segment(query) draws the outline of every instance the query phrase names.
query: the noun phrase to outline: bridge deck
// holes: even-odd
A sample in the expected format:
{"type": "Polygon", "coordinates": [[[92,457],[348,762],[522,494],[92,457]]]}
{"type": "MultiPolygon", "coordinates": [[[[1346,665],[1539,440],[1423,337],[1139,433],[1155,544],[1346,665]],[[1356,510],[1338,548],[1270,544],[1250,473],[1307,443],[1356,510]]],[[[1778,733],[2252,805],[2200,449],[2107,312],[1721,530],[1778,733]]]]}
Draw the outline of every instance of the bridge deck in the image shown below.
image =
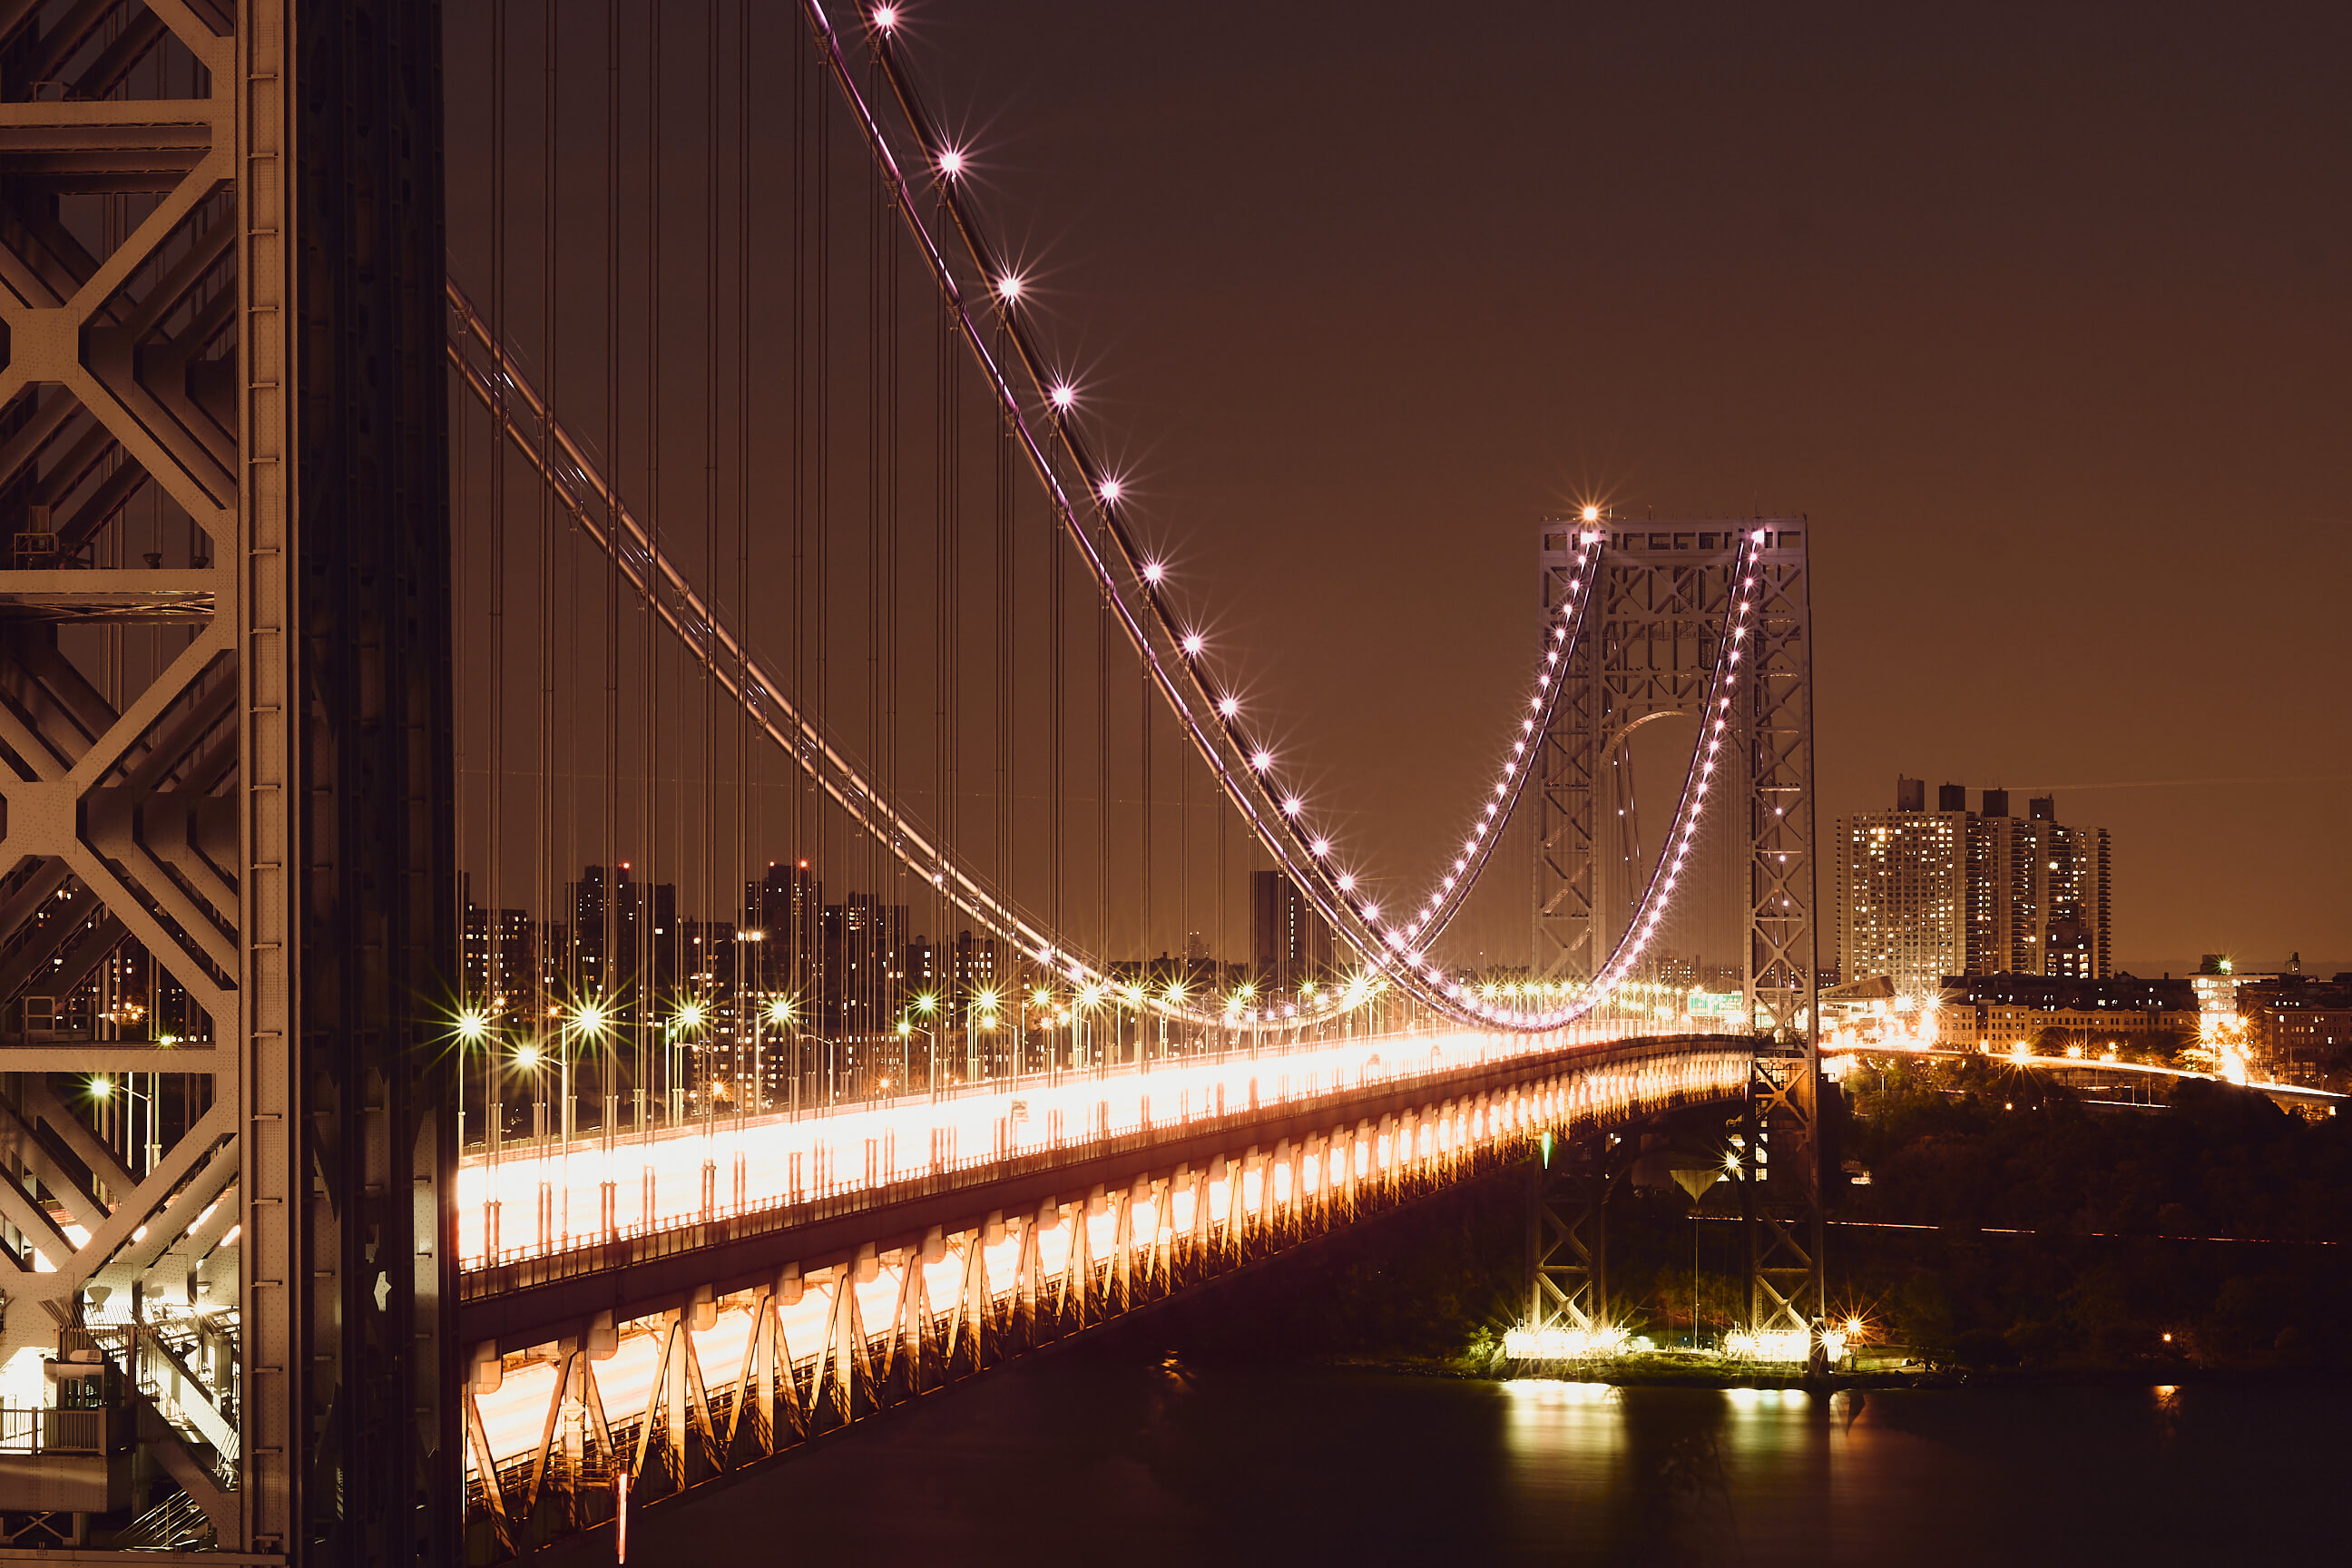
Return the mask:
{"type": "Polygon", "coordinates": [[[975,1170],[1122,1137],[1181,1139],[1202,1123],[1276,1105],[1297,1108],[1370,1089],[1425,1085],[1479,1067],[1605,1047],[1612,1037],[1595,1028],[1538,1038],[1460,1032],[1392,1034],[1034,1074],[902,1098],[845,1103],[819,1111],[714,1118],[642,1134],[511,1142],[496,1155],[471,1154],[461,1164],[457,1186],[460,1262],[467,1271],[589,1250],[709,1223],[889,1189],[908,1180],[975,1170]]]}
{"type": "MultiPolygon", "coordinates": [[[[929,1167],[859,1163],[852,1181],[730,1214],[667,1219],[630,1234],[523,1249],[467,1272],[460,1321],[475,1369],[467,1390],[468,1514],[514,1551],[541,1528],[560,1536],[610,1518],[605,1487],[616,1470],[636,1476],[645,1501],[771,1455],[819,1432],[1510,1160],[1538,1129],[1605,1124],[1747,1092],[1756,1047],[1748,1038],[1701,1036],[1527,1046],[1471,1037],[1404,1036],[1111,1073],[1052,1085],[1061,1139],[1013,1140],[929,1167]],[[1188,1115],[1146,1119],[1144,1099],[1171,1083],[1188,1115]]],[[[899,1124],[929,1129],[1009,1121],[1010,1101],[1042,1092],[1034,1083],[737,1129],[743,1139],[772,1139],[768,1160],[899,1124]]],[[[696,1130],[628,1147],[666,1161],[700,1157],[722,1134],[696,1130]]],[[[543,1163],[552,1192],[561,1154],[543,1163]]]]}

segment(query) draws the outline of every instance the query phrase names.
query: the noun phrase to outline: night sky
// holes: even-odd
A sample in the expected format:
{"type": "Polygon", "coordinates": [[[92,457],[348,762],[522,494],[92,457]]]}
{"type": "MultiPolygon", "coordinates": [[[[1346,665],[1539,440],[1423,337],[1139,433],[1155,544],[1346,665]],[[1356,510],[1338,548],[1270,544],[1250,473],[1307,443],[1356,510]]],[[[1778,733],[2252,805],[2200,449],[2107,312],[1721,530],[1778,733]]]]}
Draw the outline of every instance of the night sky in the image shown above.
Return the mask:
{"type": "Polygon", "coordinates": [[[903,12],[936,108],[969,140],[992,223],[1031,269],[1035,301],[1181,572],[1214,588],[1223,625],[1304,753],[1374,846],[1420,844],[1422,821],[1459,817],[1524,678],[1536,518],[1589,499],[1656,517],[1806,513],[1812,522],[1823,816],[1891,805],[1895,774],[2058,794],[2060,817],[2115,830],[2118,960],[2148,972],[2213,952],[2352,966],[2352,624],[2344,614],[2352,521],[2352,11],[2339,6],[1683,6],[1104,4],[1099,0],[925,0],[903,12]]]}

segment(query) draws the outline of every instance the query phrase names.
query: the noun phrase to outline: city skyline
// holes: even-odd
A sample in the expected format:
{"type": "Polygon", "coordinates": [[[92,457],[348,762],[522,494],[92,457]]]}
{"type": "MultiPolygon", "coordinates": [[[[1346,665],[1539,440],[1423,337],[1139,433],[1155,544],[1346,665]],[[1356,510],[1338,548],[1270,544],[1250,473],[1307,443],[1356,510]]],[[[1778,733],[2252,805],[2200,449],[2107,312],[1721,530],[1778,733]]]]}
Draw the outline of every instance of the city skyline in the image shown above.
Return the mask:
{"type": "Polygon", "coordinates": [[[975,173],[1036,276],[1034,299],[1118,415],[1145,526],[1205,574],[1324,772],[1382,781],[1349,805],[1402,858],[1414,817],[1459,810],[1446,759],[1484,744],[1521,650],[1507,624],[1455,612],[1520,593],[1528,519],[1591,500],[1662,516],[1804,512],[1817,541],[1822,819],[1874,807],[1894,769],[2063,796],[2115,833],[2130,909],[2114,934],[2117,964],[2180,972],[2214,949],[2352,963],[2352,735],[2332,718],[2352,635],[2326,595],[2352,568],[2333,368],[2352,355],[2352,310],[2336,280],[2352,247],[2352,211],[2324,201],[2352,40],[2340,12],[2267,33],[2195,7],[2143,7],[2125,51],[2097,12],[2041,14],[2025,47],[2008,16],[1833,5],[1687,26],[1662,14],[1487,6],[1479,25],[1510,47],[1433,57],[1422,8],[1367,5],[1337,35],[1319,16],[1213,6],[1167,14],[1030,0],[908,16],[975,173]],[[1419,677],[1419,639],[1360,638],[1365,625],[1437,627],[1436,679],[1468,700],[1434,714],[1424,758],[1386,755],[1378,693],[1419,677]],[[1569,112],[1505,110],[1551,100],[1563,68],[1578,84],[1569,112]],[[1011,90],[1034,94],[1015,121],[973,115],[1011,90]],[[1368,122],[1365,95],[1412,105],[1411,114],[1368,122]],[[1362,332],[1404,301],[1412,311],[1392,334],[1362,332]],[[2187,830],[2213,811],[2238,824],[2228,836],[2187,830]],[[1285,344],[1275,364],[1248,359],[1255,341],[1285,344]]]}

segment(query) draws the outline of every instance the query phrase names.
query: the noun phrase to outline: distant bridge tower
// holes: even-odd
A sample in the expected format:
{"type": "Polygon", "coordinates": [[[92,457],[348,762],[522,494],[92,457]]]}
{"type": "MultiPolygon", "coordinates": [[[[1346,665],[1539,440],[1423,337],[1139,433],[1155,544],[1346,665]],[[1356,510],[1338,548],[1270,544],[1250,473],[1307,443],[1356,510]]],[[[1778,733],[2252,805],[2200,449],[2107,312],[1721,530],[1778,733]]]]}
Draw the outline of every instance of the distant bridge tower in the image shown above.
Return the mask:
{"type": "Polygon", "coordinates": [[[1739,741],[1719,798],[1745,805],[1728,819],[1748,873],[1739,965],[1746,1012],[1760,1031],[1797,1033],[1810,1015],[1815,982],[1817,939],[1810,613],[1804,522],[1796,519],[1633,523],[1606,516],[1596,521],[1552,520],[1542,524],[1541,568],[1547,610],[1565,599],[1578,534],[1599,533],[1603,545],[1588,632],[1575,644],[1556,715],[1539,747],[1534,882],[1534,968],[1543,977],[1584,979],[1608,956],[1647,876],[1657,847],[1643,844],[1637,858],[1617,810],[1617,761],[1635,728],[1667,714],[1697,718],[1721,638],[1739,533],[1760,534],[1761,597],[1753,646],[1733,706],[1739,741]]]}
{"type": "Polygon", "coordinates": [[[1560,699],[1538,752],[1534,954],[1538,974],[1580,980],[1605,960],[1651,871],[1657,846],[1639,844],[1623,748],[1636,727],[1666,715],[1698,717],[1716,663],[1742,531],[1755,537],[1761,596],[1731,711],[1736,740],[1720,798],[1745,806],[1732,815],[1732,879],[1740,896],[1734,917],[1744,1011],[1753,1026],[1795,1048],[1759,1058],[1751,1081],[1741,1168],[1743,1207],[1749,1215],[1749,1328],[1802,1339],[1824,1310],[1816,1040],[1818,934],[1810,589],[1804,521],[1786,519],[1633,523],[1609,517],[1545,521],[1540,555],[1547,610],[1566,597],[1579,533],[1599,534],[1602,549],[1587,632],[1573,647],[1560,699]]]}
{"type": "Polygon", "coordinates": [[[0,1507],[16,1546],[130,1545],[307,1563],[450,1562],[457,1556],[454,1235],[443,1190],[456,1153],[438,1011],[455,960],[439,6],[430,0],[36,0],[0,10],[0,791],[7,804],[0,893],[0,1355],[49,1363],[39,1428],[0,1436],[0,1507]]]}

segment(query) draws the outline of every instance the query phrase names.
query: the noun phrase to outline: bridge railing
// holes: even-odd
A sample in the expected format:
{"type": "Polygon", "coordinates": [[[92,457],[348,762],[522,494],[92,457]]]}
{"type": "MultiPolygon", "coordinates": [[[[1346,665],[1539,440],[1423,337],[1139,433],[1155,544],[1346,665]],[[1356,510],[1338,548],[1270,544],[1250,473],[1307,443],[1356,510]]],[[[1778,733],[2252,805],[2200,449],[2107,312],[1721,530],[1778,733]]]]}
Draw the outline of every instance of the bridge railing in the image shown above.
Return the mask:
{"type": "MultiPolygon", "coordinates": [[[[836,1116],[953,1105],[969,1100],[1071,1089],[1085,1083],[1142,1079],[1217,1067],[1262,1062],[1278,1063],[1387,1043],[1418,1047],[1474,1037],[1496,1042],[1517,1037],[1483,1037],[1456,1027],[1415,1027],[1377,1034],[1298,1037],[1280,1041],[1145,1057],[1139,1061],[1084,1064],[979,1078],[916,1092],[837,1099],[819,1105],[718,1113],[670,1121],[649,1132],[614,1131],[615,1141],[665,1141],[771,1125],[800,1125],[836,1116]]],[[[1694,1017],[1671,1029],[1632,1031],[1624,1025],[1587,1026],[1569,1032],[1573,1044],[1592,1048],[1627,1039],[1745,1035],[1743,1031],[1708,1017],[1694,1017]],[[1612,1026],[1620,1032],[1601,1035],[1597,1030],[1612,1026]]],[[[603,1143],[606,1135],[601,1129],[576,1130],[568,1140],[557,1134],[502,1136],[497,1152],[500,1160],[522,1160],[603,1143]]],[[[484,1164],[490,1152],[478,1141],[463,1151],[462,1164],[484,1164]]],[[[1559,1048],[1521,1043],[1515,1047],[1522,1052],[1559,1048]]],[[[1491,1043],[1489,1050],[1513,1048],[1491,1043]]]]}
{"type": "Polygon", "coordinates": [[[574,1243],[509,1247],[466,1266],[459,1274],[461,1300],[471,1300],[647,1263],[697,1250],[811,1226],[831,1219],[963,1191],[982,1189],[1025,1176],[1151,1149],[1178,1136],[1234,1127],[1306,1106],[1403,1090],[1465,1086],[1484,1069],[1573,1067],[1594,1070],[1651,1056],[1669,1041],[1685,1051],[1706,1039],[1720,1040],[1745,1057],[1754,1047],[1745,1036],[1634,1037],[1541,1051],[1499,1049],[1437,1067],[1402,1069],[1324,1089],[1289,1089],[1222,1111],[1202,1108],[1115,1131],[1099,1123],[1073,1138],[1056,1128],[1051,1143],[1028,1151],[1001,1149],[967,1156],[935,1154],[912,1174],[818,1178],[760,1201],[623,1226],[574,1243]]]}

